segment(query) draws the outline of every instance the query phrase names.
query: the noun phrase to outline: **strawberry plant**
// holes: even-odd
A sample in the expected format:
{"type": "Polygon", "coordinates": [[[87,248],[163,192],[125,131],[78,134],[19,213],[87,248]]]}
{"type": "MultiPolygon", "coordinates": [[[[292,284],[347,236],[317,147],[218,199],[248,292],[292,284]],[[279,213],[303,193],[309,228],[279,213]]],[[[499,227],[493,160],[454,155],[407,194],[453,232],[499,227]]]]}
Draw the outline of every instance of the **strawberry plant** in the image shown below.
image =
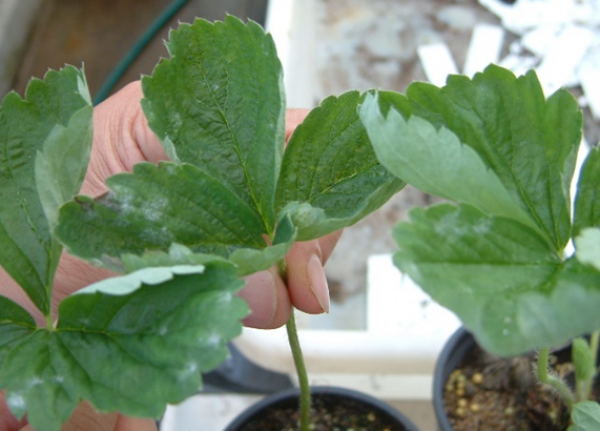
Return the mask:
{"type": "MultiPolygon", "coordinates": [[[[284,153],[285,96],[282,83],[282,71],[272,38],[253,22],[245,24],[230,15],[224,22],[183,24],[171,34],[167,45],[172,58],[159,62],[151,76],[143,78],[143,108],[149,123],[166,150],[170,161],[137,164],[131,173],[118,174],[107,180],[108,193],[97,198],[77,196],[89,158],[91,142],[91,107],[83,73],[72,67],[48,74],[44,81],[33,80],[24,99],[12,93],[4,99],[0,112],[0,188],[3,202],[0,212],[1,263],[45,317],[45,327],[38,327],[29,313],[13,301],[0,296],[0,389],[5,390],[8,406],[17,417],[27,414],[30,424],[39,431],[58,431],[80,401],[88,400],[96,409],[143,417],[159,417],[168,403],[177,403],[196,392],[201,384],[201,373],[216,367],[227,355],[226,343],[237,335],[249,308],[235,295],[244,283],[239,277],[277,265],[285,281],[284,257],[294,242],[317,238],[352,224],[376,209],[405,185],[378,162],[356,111],[364,96],[355,91],[324,100],[295,131],[284,153]],[[124,274],[90,286],[63,300],[56,315],[51,309],[52,286],[63,245],[74,255],[124,274]]],[[[302,387],[302,430],[308,430],[309,393],[293,317],[287,327],[302,387]]]]}
{"type": "Polygon", "coordinates": [[[546,99],[534,71],[518,78],[508,71],[492,65],[472,79],[462,76],[451,76],[443,88],[417,82],[408,88],[405,95],[393,95],[394,109],[382,113],[375,95],[369,95],[360,109],[360,115],[381,163],[401,179],[421,190],[452,201],[427,208],[414,208],[410,214],[410,221],[399,223],[393,234],[401,249],[395,254],[395,264],[413,279],[438,302],[458,315],[483,348],[498,355],[509,357],[539,348],[538,379],[553,386],[572,411],[573,431],[597,429],[600,422],[600,405],[588,401],[596,368],[600,322],[600,221],[598,207],[600,153],[596,148],[590,152],[581,170],[573,212],[571,208],[570,185],[574,174],[576,157],[582,136],[582,115],[574,98],[563,88],[546,99]],[[573,344],[576,383],[574,391],[561,379],[548,372],[549,350],[583,334],[591,334],[590,344],[578,337],[573,344]],[[576,252],[569,256],[565,249],[573,239],[576,252]]]}

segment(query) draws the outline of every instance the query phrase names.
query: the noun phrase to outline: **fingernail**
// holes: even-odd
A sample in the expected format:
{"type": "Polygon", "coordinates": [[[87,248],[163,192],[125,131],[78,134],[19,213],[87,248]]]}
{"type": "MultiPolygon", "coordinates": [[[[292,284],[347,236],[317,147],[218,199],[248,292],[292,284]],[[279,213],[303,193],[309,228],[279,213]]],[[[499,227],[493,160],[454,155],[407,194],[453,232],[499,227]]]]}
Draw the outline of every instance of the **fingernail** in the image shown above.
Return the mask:
{"type": "Polygon", "coordinates": [[[243,322],[246,326],[259,328],[268,327],[274,320],[277,309],[277,287],[275,283],[274,274],[269,271],[262,271],[252,275],[247,278],[248,282],[239,294],[248,304],[252,312],[243,322]]]}
{"type": "Polygon", "coordinates": [[[309,285],[310,289],[324,312],[329,314],[330,306],[330,300],[327,280],[325,274],[321,260],[317,255],[313,255],[309,260],[307,266],[309,285]]]}

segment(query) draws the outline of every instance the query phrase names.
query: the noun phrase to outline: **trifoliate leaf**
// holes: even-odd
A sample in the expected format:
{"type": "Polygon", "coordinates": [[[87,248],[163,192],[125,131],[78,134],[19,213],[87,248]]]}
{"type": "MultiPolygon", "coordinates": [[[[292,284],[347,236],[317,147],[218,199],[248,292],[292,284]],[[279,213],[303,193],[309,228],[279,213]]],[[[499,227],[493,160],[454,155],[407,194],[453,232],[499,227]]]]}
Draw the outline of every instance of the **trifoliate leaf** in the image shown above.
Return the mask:
{"type": "MultiPolygon", "coordinates": [[[[453,310],[487,350],[500,355],[518,354],[539,347],[558,345],[573,337],[600,327],[597,309],[600,305],[600,272],[582,264],[575,258],[564,260],[563,251],[571,235],[569,187],[575,166],[575,158],[581,137],[582,116],[574,99],[567,91],[560,90],[546,100],[534,71],[517,79],[512,73],[496,66],[491,66],[473,78],[452,75],[442,89],[429,84],[415,83],[408,88],[406,98],[395,97],[387,115],[374,98],[368,97],[361,108],[360,114],[381,162],[399,177],[421,189],[465,205],[454,207],[446,205],[411,212],[411,223],[401,223],[394,233],[400,248],[395,262],[441,304],[453,310]]],[[[589,219],[591,210],[584,208],[582,219],[589,219]]]]}
{"type": "Polygon", "coordinates": [[[15,93],[9,93],[4,99],[0,108],[0,229],[0,264],[26,292],[36,306],[45,314],[49,313],[52,282],[61,252],[60,246],[53,240],[45,211],[50,214],[50,224],[60,201],[78,191],[82,178],[81,174],[87,164],[86,155],[91,144],[89,131],[91,119],[90,99],[82,72],[72,67],[67,67],[59,72],[50,71],[43,80],[31,80],[24,100],[15,93]],[[64,139],[68,140],[64,147],[65,171],[56,168],[57,154],[51,155],[64,139]],[[39,182],[48,182],[43,190],[38,189],[39,182]],[[44,172],[35,171],[44,167],[44,172]]]}
{"type": "Polygon", "coordinates": [[[289,213],[299,229],[299,240],[307,240],[316,238],[353,224],[378,208],[403,187],[404,183],[397,179],[378,162],[366,132],[357,114],[357,108],[363,97],[357,92],[349,92],[339,97],[329,97],[310,113],[303,123],[295,129],[284,154],[281,176],[277,185],[276,210],[282,213],[289,213]],[[306,222],[307,212],[313,213],[310,222],[306,222]]]}
{"type": "MultiPolygon", "coordinates": [[[[151,77],[144,80],[145,108],[151,125],[175,162],[162,162],[157,168],[149,163],[135,166],[133,174],[119,174],[106,181],[110,193],[95,200],[81,196],[62,209],[56,234],[72,254],[112,269],[125,271],[124,256],[166,252],[173,242],[189,248],[193,254],[216,254],[229,259],[237,265],[239,275],[245,275],[267,268],[284,258],[294,241],[314,239],[354,223],[379,207],[405,184],[379,164],[356,111],[361,95],[356,92],[329,98],[312,112],[292,136],[283,163],[280,159],[283,146],[283,98],[280,87],[281,67],[276,57],[272,40],[254,23],[244,24],[230,16],[224,23],[209,24],[201,19],[172,33],[169,45],[172,58],[159,64],[151,77]],[[247,79],[254,70],[258,79],[247,79]]],[[[150,264],[142,259],[135,266],[150,264]]],[[[394,94],[384,93],[394,102],[394,94]]]]}
{"type": "Polygon", "coordinates": [[[199,19],[192,25],[182,24],[178,30],[171,32],[167,46],[172,58],[159,63],[151,76],[143,79],[144,109],[151,127],[170,152],[180,160],[194,165],[222,183],[256,213],[256,218],[265,222],[265,230],[271,234],[274,224],[273,199],[276,181],[279,173],[284,140],[285,96],[283,91],[282,70],[272,38],[255,22],[244,23],[229,15],[224,22],[212,23],[199,19]]]}
{"type": "Polygon", "coordinates": [[[80,401],[86,399],[100,411],[119,411],[127,415],[155,418],[161,415],[167,403],[178,403],[196,392],[201,386],[200,374],[217,366],[228,354],[226,343],[241,332],[241,319],[249,313],[246,304],[235,295],[243,283],[235,277],[235,269],[230,263],[216,263],[206,264],[205,269],[188,267],[185,272],[174,270],[169,279],[159,284],[140,284],[139,280],[157,282],[151,276],[153,269],[143,271],[144,275],[130,274],[125,282],[137,277],[138,288],[115,295],[105,293],[114,292],[108,283],[94,288],[95,292],[73,295],[62,302],[59,309],[59,320],[55,330],[36,329],[15,309],[0,322],[0,332],[20,332],[22,339],[13,342],[0,371],[0,388],[7,391],[6,397],[9,407],[19,418],[27,413],[29,423],[38,431],[58,431],[80,401]]]}

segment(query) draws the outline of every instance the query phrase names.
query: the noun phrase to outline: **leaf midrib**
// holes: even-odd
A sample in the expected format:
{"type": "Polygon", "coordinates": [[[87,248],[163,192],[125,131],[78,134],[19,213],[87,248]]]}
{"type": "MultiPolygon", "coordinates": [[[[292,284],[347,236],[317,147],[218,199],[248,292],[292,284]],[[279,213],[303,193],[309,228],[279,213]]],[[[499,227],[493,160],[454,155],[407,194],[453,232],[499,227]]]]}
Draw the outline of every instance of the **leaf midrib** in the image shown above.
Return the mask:
{"type": "MultiPolygon", "coordinates": [[[[191,64],[197,67],[201,73],[205,84],[215,104],[233,143],[233,148],[235,153],[242,168],[251,198],[260,216],[263,226],[270,236],[272,233],[267,225],[263,209],[256,196],[248,169],[248,167],[240,152],[238,141],[230,126],[229,122],[223,108],[220,104],[213,89],[208,80],[206,71],[201,63],[193,62],[186,59],[191,64]]],[[[227,96],[229,93],[229,74],[227,70],[225,70],[225,74],[227,83],[225,87],[227,91],[227,96]]],[[[252,147],[253,141],[248,144],[252,147]]]]}
{"type": "MultiPolygon", "coordinates": [[[[321,192],[315,193],[316,188],[315,184],[317,175],[320,173],[323,162],[323,156],[328,150],[335,143],[340,140],[343,135],[356,124],[360,122],[360,118],[357,117],[355,120],[350,123],[337,134],[329,139],[324,148],[319,159],[317,166],[313,171],[311,176],[310,187],[310,193],[308,199],[309,202],[325,192],[325,189],[321,192]]],[[[343,111],[337,113],[335,120],[331,122],[335,124],[337,119],[343,116],[344,112],[343,111]]],[[[337,182],[332,186],[326,187],[329,189],[338,184],[353,177],[349,177],[337,182]]],[[[359,173],[353,176],[361,174],[359,173]]],[[[298,183],[296,188],[298,189],[298,183]]]]}
{"type": "MultiPolygon", "coordinates": [[[[551,239],[550,231],[542,220],[534,204],[527,196],[526,190],[516,175],[516,170],[514,164],[516,159],[515,154],[516,149],[515,142],[515,136],[514,123],[507,115],[507,121],[510,126],[510,149],[512,157],[510,163],[505,165],[509,167],[510,176],[515,184],[520,197],[527,209],[534,222],[544,231],[554,248],[558,250],[557,246],[551,239]]],[[[486,144],[486,148],[495,155],[494,159],[500,161],[504,161],[504,157],[501,156],[496,145],[492,145],[492,143],[484,125],[488,123],[482,118],[473,101],[469,98],[469,111],[473,113],[477,118],[482,128],[485,132],[486,144]]],[[[495,92],[500,95],[500,102],[502,103],[503,111],[506,113],[510,112],[507,99],[499,83],[494,81],[495,92]]],[[[545,176],[545,189],[550,200],[550,209],[552,209],[554,201],[550,188],[549,176],[545,176]]],[[[552,223],[555,228],[555,238],[559,239],[554,211],[550,211],[552,223]]],[[[446,96],[447,100],[451,103],[452,109],[458,111],[462,108],[451,98],[446,96]]],[[[497,168],[491,165],[491,169],[505,186],[501,178],[497,173],[497,168]]],[[[546,173],[551,172],[548,168],[548,161],[545,156],[543,162],[546,166],[546,173]]],[[[469,145],[469,146],[474,149],[479,156],[479,151],[469,145]]],[[[483,162],[484,159],[480,157],[483,162]]]]}
{"type": "Polygon", "coordinates": [[[319,192],[309,196],[308,202],[311,203],[318,198],[327,194],[336,187],[350,181],[355,181],[357,177],[358,177],[378,166],[380,166],[377,162],[367,167],[360,172],[356,172],[335,182],[335,183],[331,185],[326,187],[319,192]]]}

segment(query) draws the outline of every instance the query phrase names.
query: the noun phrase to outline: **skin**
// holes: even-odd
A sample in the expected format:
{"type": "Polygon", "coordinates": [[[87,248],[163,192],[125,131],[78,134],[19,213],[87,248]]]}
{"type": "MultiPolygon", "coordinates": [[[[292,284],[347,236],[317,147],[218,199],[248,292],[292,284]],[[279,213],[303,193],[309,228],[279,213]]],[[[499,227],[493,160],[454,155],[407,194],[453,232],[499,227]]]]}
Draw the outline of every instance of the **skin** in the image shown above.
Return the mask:
{"type": "MultiPolygon", "coordinates": [[[[289,318],[293,306],[307,313],[317,314],[329,311],[329,293],[323,267],[342,232],[337,232],[320,239],[295,244],[286,258],[288,277],[287,282],[281,279],[275,268],[248,276],[247,283],[240,294],[249,304],[252,313],[243,321],[246,326],[267,329],[277,328],[285,324],[289,318]]],[[[139,102],[143,98],[140,83],[135,81],[94,109],[94,140],[91,159],[81,193],[90,196],[98,196],[107,191],[104,184],[106,178],[117,173],[131,170],[134,164],[144,161],[156,162],[168,159],[159,141],[149,128],[139,102]]],[[[156,425],[150,420],[128,418],[117,413],[99,414],[88,403],[81,403],[61,431],[156,431],[156,425]]],[[[114,275],[109,271],[93,267],[64,252],[58,270],[53,292],[53,306],[54,312],[62,299],[85,286],[114,275]]],[[[0,268],[0,294],[12,299],[29,311],[40,325],[44,325],[44,318],[14,281],[0,268]]],[[[0,431],[32,431],[25,419],[17,420],[9,412],[4,401],[4,394],[0,392],[0,431]]],[[[286,141],[307,114],[308,110],[287,110],[286,119],[286,141]]]]}

